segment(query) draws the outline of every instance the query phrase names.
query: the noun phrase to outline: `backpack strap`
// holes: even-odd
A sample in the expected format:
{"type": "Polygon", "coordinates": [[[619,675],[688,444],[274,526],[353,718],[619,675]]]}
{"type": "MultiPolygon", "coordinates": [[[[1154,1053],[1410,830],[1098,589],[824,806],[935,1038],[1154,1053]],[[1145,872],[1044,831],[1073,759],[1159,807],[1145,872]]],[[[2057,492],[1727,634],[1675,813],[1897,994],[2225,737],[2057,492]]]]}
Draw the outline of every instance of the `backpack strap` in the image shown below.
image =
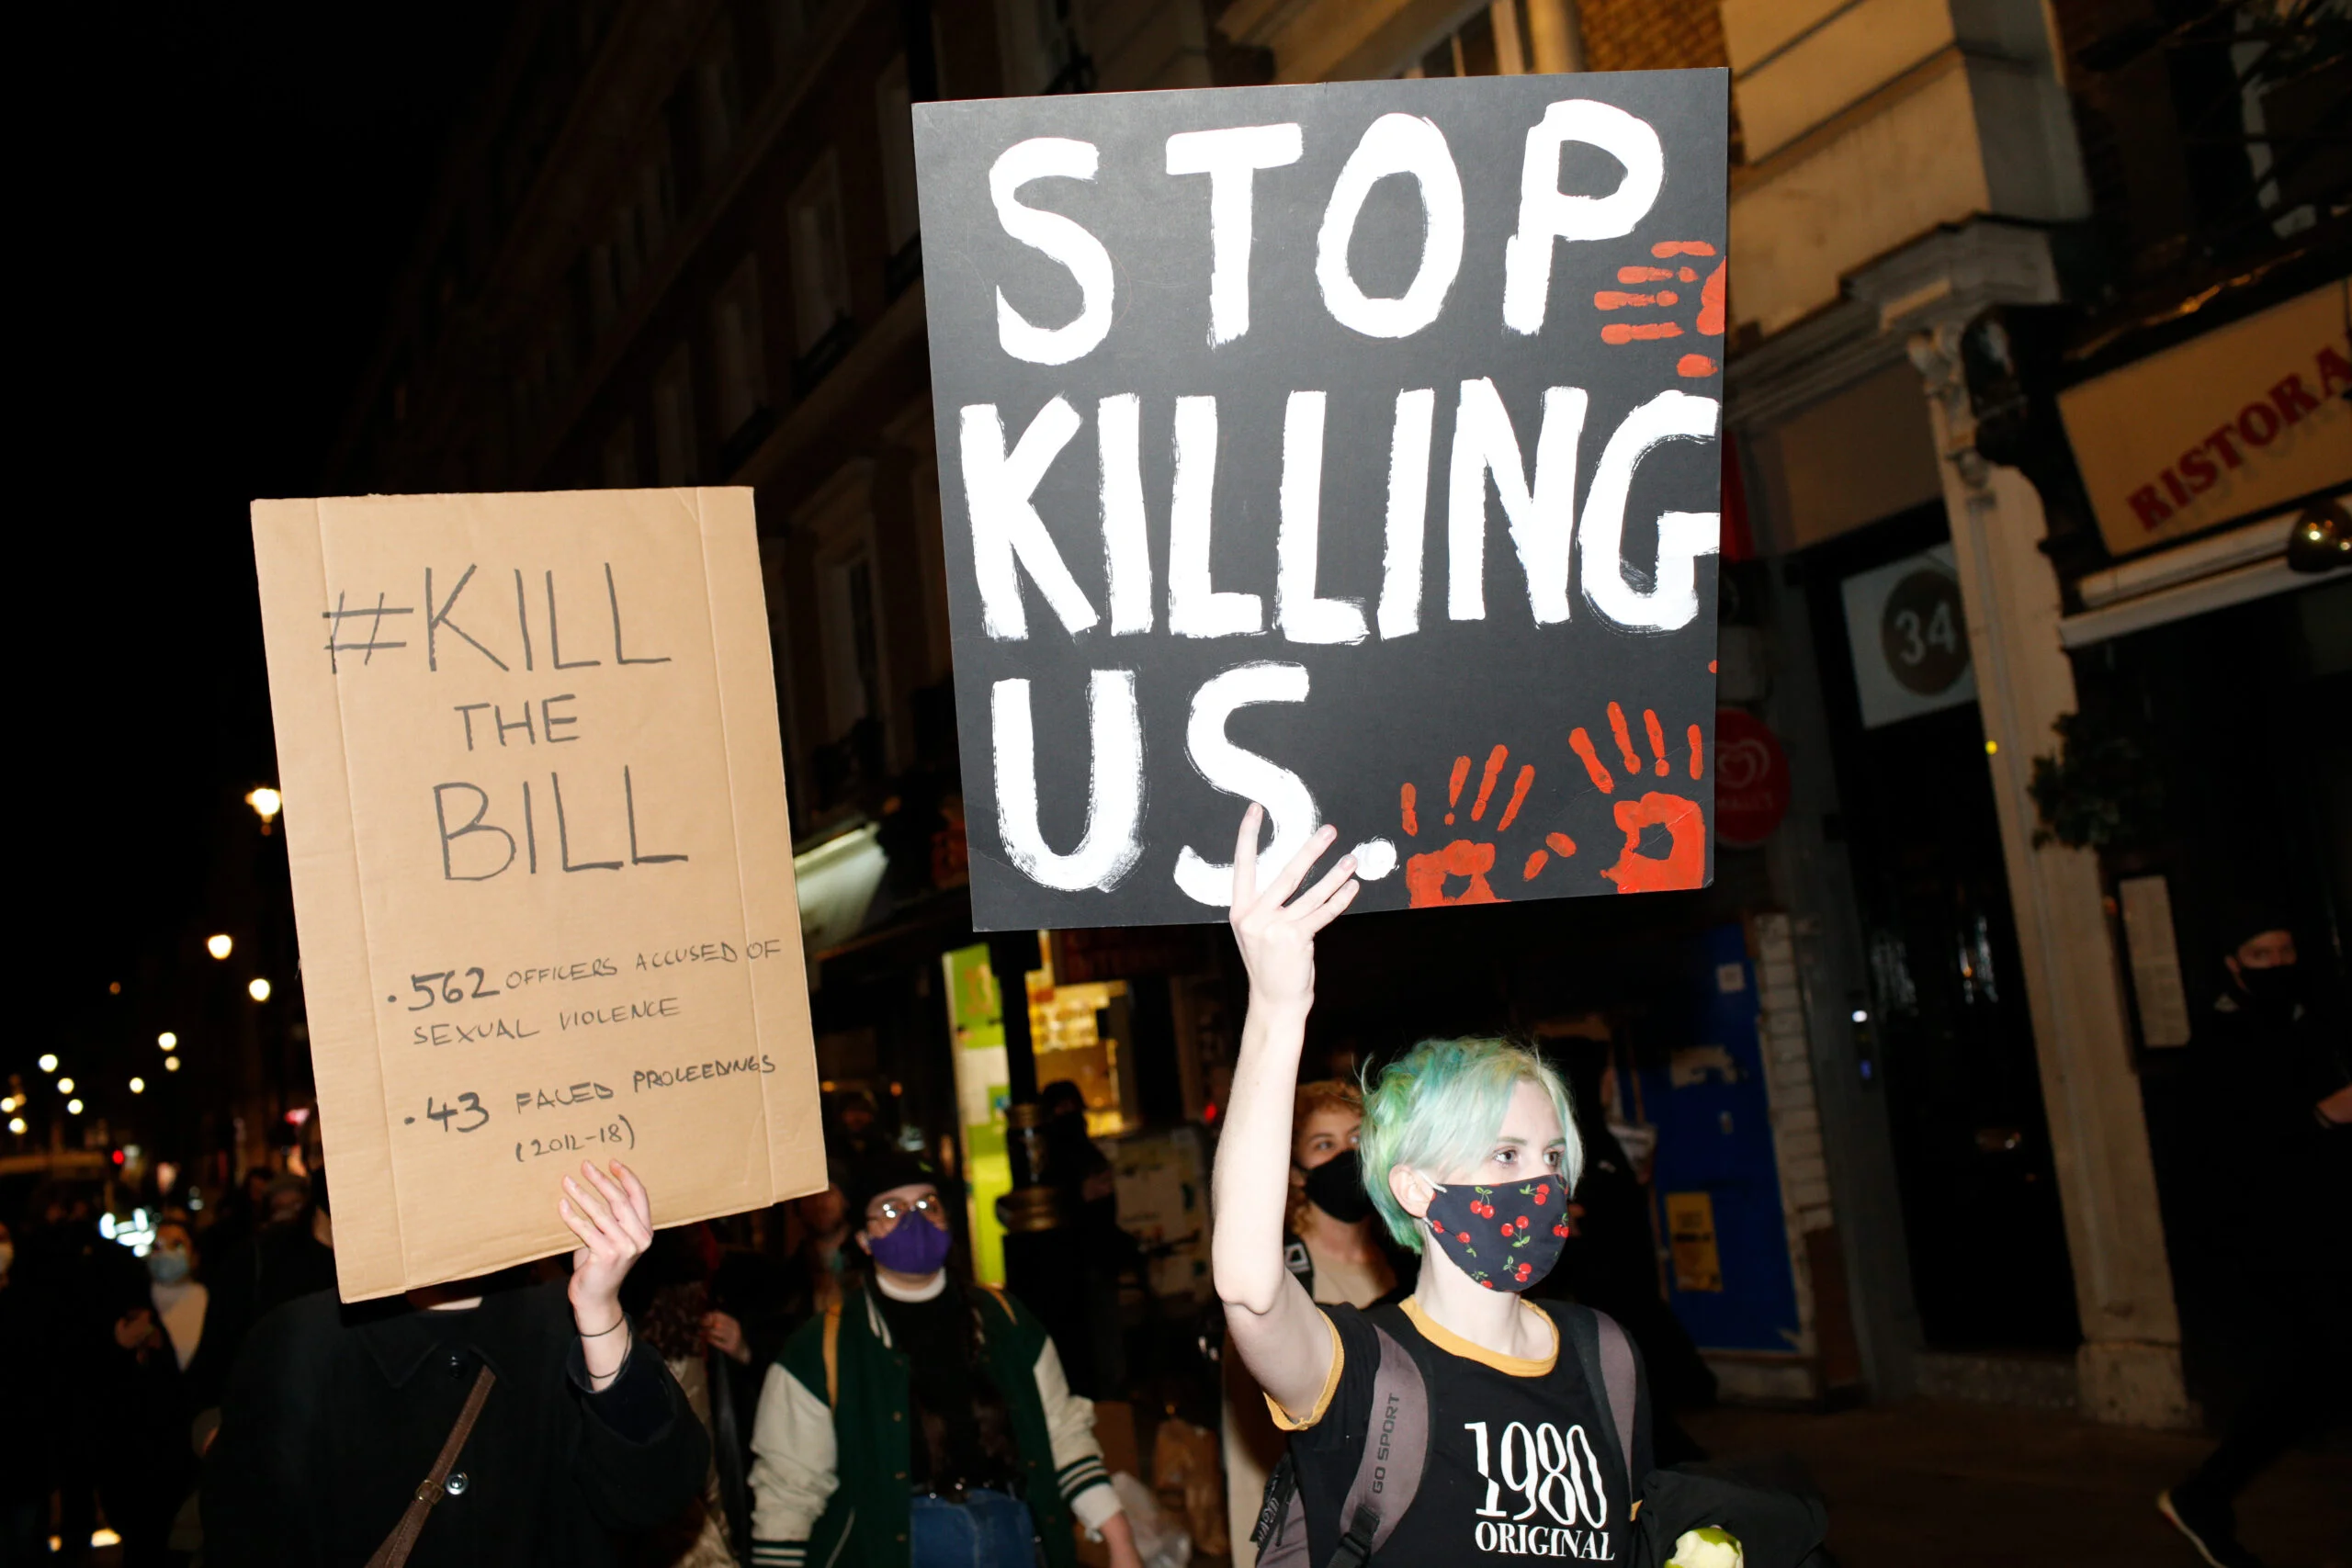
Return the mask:
{"type": "Polygon", "coordinates": [[[1306,1568],[1307,1549],[1303,1501],[1297,1489],[1295,1458],[1287,1447],[1270,1473],[1256,1522],[1249,1540],[1257,1550],[1256,1562],[1265,1568],[1306,1568]]]}
{"type": "Polygon", "coordinates": [[[842,1306],[837,1301],[827,1308],[822,1331],[821,1348],[825,1376],[827,1402],[830,1407],[838,1408],[839,1381],[839,1345],[841,1331],[842,1306]]]}
{"type": "Polygon", "coordinates": [[[1000,1287],[982,1280],[973,1280],[975,1287],[991,1298],[1009,1322],[1017,1322],[1018,1318],[1007,1292],[1000,1287]]]}
{"type": "Polygon", "coordinates": [[[1374,1324],[1381,1354],[1359,1466],[1339,1515],[1344,1531],[1329,1568],[1361,1568],[1392,1534],[1418,1494],[1429,1452],[1430,1412],[1427,1386],[1419,1364],[1392,1334],[1374,1324]]]}
{"type": "Polygon", "coordinates": [[[1314,1292],[1315,1273],[1312,1257],[1304,1242],[1293,1235],[1286,1235],[1284,1240],[1283,1260],[1286,1270],[1297,1280],[1312,1301],[1314,1292]]]}
{"type": "Polygon", "coordinates": [[[1630,1340],[1614,1319],[1591,1308],[1569,1303],[1545,1303],[1564,1338],[1572,1344],[1588,1384],[1607,1410],[1621,1471],[1625,1476],[1629,1497],[1637,1495],[1640,1480],[1632,1471],[1634,1436],[1638,1393],[1635,1360],[1630,1340]]]}
{"type": "Polygon", "coordinates": [[[1638,1397],[1636,1365],[1632,1346],[1624,1328],[1608,1314],[1596,1311],[1601,1384],[1618,1439],[1620,1455],[1626,1472],[1629,1497],[1637,1496],[1641,1478],[1632,1475],[1634,1417],[1638,1397]]]}

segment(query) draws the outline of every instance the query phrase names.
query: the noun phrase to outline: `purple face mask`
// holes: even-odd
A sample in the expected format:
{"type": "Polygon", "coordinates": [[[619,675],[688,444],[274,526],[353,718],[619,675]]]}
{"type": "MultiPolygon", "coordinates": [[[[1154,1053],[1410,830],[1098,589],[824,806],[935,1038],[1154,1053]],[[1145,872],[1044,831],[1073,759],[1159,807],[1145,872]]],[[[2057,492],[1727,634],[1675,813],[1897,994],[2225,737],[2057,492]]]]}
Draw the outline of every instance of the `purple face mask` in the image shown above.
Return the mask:
{"type": "Polygon", "coordinates": [[[953,1246],[952,1235],[918,1213],[910,1213],[902,1216],[887,1235],[867,1235],[868,1249],[876,1263],[895,1273],[924,1277],[942,1268],[953,1246]]]}

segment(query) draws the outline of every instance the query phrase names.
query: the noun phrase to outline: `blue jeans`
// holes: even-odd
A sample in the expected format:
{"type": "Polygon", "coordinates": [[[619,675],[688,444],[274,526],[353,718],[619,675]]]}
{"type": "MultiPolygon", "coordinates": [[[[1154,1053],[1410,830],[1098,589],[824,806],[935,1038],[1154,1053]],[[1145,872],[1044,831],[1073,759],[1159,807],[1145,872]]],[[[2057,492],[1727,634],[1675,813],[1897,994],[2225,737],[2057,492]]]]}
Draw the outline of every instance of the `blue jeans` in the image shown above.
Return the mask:
{"type": "Polygon", "coordinates": [[[911,1499],[910,1568],[1034,1568],[1037,1562],[1033,1518],[1025,1503],[999,1491],[976,1487],[967,1494],[967,1501],[960,1506],[933,1496],[916,1495],[911,1499]]]}

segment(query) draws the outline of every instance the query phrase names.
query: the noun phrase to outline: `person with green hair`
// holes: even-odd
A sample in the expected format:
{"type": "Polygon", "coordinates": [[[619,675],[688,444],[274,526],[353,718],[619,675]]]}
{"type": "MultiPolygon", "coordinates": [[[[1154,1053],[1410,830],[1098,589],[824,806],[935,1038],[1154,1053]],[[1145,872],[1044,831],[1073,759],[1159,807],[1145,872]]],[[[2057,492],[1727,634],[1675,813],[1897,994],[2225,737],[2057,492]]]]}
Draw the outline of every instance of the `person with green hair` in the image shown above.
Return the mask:
{"type": "Polygon", "coordinates": [[[1566,1329],[1593,1334],[1587,1308],[1535,1305],[1521,1294],[1555,1263],[1570,1231],[1568,1202],[1583,1159],[1567,1091],[1555,1071],[1529,1047],[1493,1037],[1424,1041],[1385,1068],[1368,1090],[1360,1143],[1363,1179],[1376,1213],[1400,1245],[1423,1256],[1416,1289],[1402,1303],[1362,1311],[1345,1304],[1318,1306],[1283,1266],[1283,1236],[1295,1085],[1315,987],[1314,940],[1356,897],[1355,861],[1345,855],[1302,894],[1308,872],[1337,840],[1327,826],[1279,873],[1261,883],[1256,860],[1263,813],[1254,804],[1244,817],[1236,853],[1230,921],[1250,977],[1250,1004],[1215,1173],[1214,1275],[1233,1346],[1264,1390],[1275,1423],[1288,1431],[1312,1563],[1423,1564],[1460,1559],[1633,1561],[1636,1528],[1630,1479],[1651,1472],[1649,1414],[1636,1360],[1631,1453],[1623,1453],[1606,1396],[1566,1329]],[[1385,1337],[1417,1362],[1429,1402],[1427,1461],[1410,1506],[1373,1531],[1339,1517],[1374,1428],[1372,1403],[1385,1337]]]}

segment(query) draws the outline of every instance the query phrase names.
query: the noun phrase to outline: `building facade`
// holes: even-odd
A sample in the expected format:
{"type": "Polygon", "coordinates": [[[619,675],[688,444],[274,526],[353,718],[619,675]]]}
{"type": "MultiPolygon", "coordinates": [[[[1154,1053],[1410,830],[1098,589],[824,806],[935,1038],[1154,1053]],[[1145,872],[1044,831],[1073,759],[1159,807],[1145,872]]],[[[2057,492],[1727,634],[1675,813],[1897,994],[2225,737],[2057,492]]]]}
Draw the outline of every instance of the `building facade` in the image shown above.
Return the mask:
{"type": "MultiPolygon", "coordinates": [[[[1734,90],[1722,699],[1745,773],[1722,757],[1717,884],[1625,911],[1577,901],[1335,927],[1313,1049],[1339,1071],[1422,1032],[1492,1027],[1611,1046],[1623,1120],[1660,1129],[1658,1228],[1668,1293],[1732,1393],[1803,1399],[1929,1392],[2058,1404],[2139,1426],[2194,1419],[2167,1208],[2189,1158],[2171,1074],[2215,959],[2202,908],[2246,868],[2214,812],[2256,815],[2286,839],[2263,857],[2323,963],[2340,970],[2352,836],[2343,726],[2312,721],[2345,684],[2346,579],[2289,532],[2352,491],[2344,153],[2322,133],[2348,69],[2340,26],[2315,8],[2246,4],[2182,20],[2142,0],[607,0],[525,6],[495,82],[464,130],[333,468],[348,491],[735,484],[755,487],[826,1074],[894,1097],[904,1122],[966,1135],[973,1114],[940,1066],[966,1032],[941,954],[970,946],[909,104],[934,97],[1424,75],[1728,66],[1734,90]],[[2233,796],[2225,754],[2168,684],[2228,668],[2263,691],[2262,734],[2314,739],[2233,796]],[[2052,819],[2100,740],[2135,748],[2177,784],[2128,832],[2085,836],[2052,819]],[[2143,412],[2178,404],[2182,418],[2152,438],[2143,412]]],[[[1038,974],[1127,987],[1089,1012],[1125,1052],[1089,1099],[1112,1127],[1213,1116],[1233,998],[1207,949],[1174,939],[1101,953],[1057,942],[1038,974]]]]}

